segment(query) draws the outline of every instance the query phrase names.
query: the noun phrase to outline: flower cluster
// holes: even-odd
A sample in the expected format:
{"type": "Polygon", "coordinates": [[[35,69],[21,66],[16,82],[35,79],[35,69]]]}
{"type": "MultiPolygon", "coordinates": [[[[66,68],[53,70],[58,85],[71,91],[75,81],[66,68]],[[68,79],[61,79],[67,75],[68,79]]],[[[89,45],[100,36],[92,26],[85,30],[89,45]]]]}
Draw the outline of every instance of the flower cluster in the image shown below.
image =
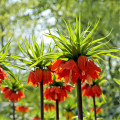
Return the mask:
{"type": "Polygon", "coordinates": [[[7,99],[12,101],[15,102],[19,101],[20,99],[25,97],[25,96],[21,90],[15,91],[13,91],[7,87],[1,87],[1,91],[3,94],[5,99],[6,97],[7,99]]]}
{"type": "Polygon", "coordinates": [[[63,102],[67,96],[68,96],[67,91],[69,92],[73,92],[72,91],[73,88],[68,84],[63,84],[63,86],[59,87],[61,86],[57,86],[47,87],[44,92],[44,97],[45,95],[46,99],[50,100],[54,100],[54,101],[58,100],[59,102],[63,102]]]}
{"type": "Polygon", "coordinates": [[[15,110],[20,112],[23,113],[30,111],[29,110],[29,108],[22,105],[23,106],[17,106],[15,109],[15,110]]]}
{"type": "Polygon", "coordinates": [[[1,67],[0,68],[0,83],[2,83],[1,80],[8,79],[7,76],[7,75],[1,67]]]}
{"type": "Polygon", "coordinates": [[[44,111],[49,111],[47,110],[54,111],[55,109],[55,105],[52,103],[45,103],[44,106],[44,111]]]}
{"type": "Polygon", "coordinates": [[[36,116],[32,119],[30,120],[41,120],[41,118],[37,116],[36,116]]]}
{"type": "Polygon", "coordinates": [[[41,81],[43,80],[43,86],[45,84],[52,83],[52,76],[51,71],[47,70],[37,69],[35,71],[31,71],[29,75],[27,84],[30,84],[31,83],[34,88],[35,85],[40,86],[41,81]]]}
{"type": "Polygon", "coordinates": [[[102,71],[101,70],[92,60],[87,60],[89,59],[85,56],[81,56],[83,55],[79,56],[78,61],[78,66],[80,70],[80,77],[83,83],[86,79],[89,84],[93,84],[92,78],[93,80],[94,78],[94,80],[99,78],[100,74],[98,74],[102,71]]]}
{"type": "Polygon", "coordinates": [[[94,97],[100,97],[102,91],[99,85],[96,85],[90,86],[87,84],[83,84],[81,89],[83,90],[82,96],[87,96],[87,98],[92,97],[96,96],[94,97]]]}
{"type": "Polygon", "coordinates": [[[70,60],[67,62],[63,60],[57,59],[54,61],[53,62],[51,65],[51,71],[53,71],[58,75],[58,79],[63,79],[61,78],[65,79],[65,83],[66,82],[72,81],[73,83],[77,83],[76,82],[80,75],[79,74],[79,70],[76,63],[75,64],[74,60],[70,60]]]}
{"type": "Polygon", "coordinates": [[[72,112],[67,112],[66,111],[65,116],[67,120],[72,120],[72,118],[75,114],[72,112]]]}
{"type": "Polygon", "coordinates": [[[66,82],[68,82],[72,81],[74,85],[75,83],[76,85],[77,80],[80,79],[81,79],[82,82],[85,82],[86,79],[89,84],[93,84],[92,79],[96,79],[96,78],[98,79],[100,75],[99,72],[100,74],[101,70],[93,61],[88,59],[86,56],[80,55],[76,63],[73,59],[72,59],[68,61],[64,61],[64,60],[57,59],[54,61],[52,63],[50,67],[50,69],[51,71],[56,73],[57,74],[59,79],[64,78],[66,82]]]}
{"type": "MultiPolygon", "coordinates": [[[[99,107],[97,108],[96,109],[96,113],[99,114],[101,112],[101,108],[99,107]]],[[[93,109],[92,107],[90,111],[94,112],[94,108],[93,109]]]]}

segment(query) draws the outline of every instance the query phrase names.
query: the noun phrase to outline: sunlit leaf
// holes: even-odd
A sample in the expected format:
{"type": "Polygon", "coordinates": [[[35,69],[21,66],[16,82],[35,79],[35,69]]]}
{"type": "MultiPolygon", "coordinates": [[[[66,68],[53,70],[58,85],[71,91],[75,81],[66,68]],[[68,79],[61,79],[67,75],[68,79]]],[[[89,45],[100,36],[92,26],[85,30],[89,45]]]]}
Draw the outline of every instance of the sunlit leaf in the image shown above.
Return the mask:
{"type": "Polygon", "coordinates": [[[120,80],[119,80],[115,78],[113,79],[119,86],[120,84],[120,80]]]}

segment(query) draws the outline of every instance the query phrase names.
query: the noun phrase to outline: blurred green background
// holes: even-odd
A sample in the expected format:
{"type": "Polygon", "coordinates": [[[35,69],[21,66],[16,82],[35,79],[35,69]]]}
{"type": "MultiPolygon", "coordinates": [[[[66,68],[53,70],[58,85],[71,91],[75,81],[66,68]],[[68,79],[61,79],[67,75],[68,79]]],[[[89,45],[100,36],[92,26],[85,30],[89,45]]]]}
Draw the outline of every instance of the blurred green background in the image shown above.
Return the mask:
{"type": "MultiPolygon", "coordinates": [[[[91,25],[91,29],[100,18],[100,22],[98,26],[96,31],[93,36],[93,39],[98,39],[96,38],[104,37],[110,33],[110,34],[105,41],[110,41],[107,47],[112,48],[119,48],[120,46],[120,1],[118,0],[0,0],[0,48],[2,48],[8,40],[12,37],[12,42],[10,47],[9,54],[16,54],[16,55],[20,54],[19,48],[17,44],[18,40],[22,45],[22,40],[30,37],[35,36],[38,43],[43,39],[44,39],[45,44],[50,43],[51,39],[44,36],[43,34],[48,33],[49,28],[54,34],[57,30],[57,26],[63,34],[67,34],[67,29],[65,25],[64,20],[71,23],[73,25],[75,25],[76,17],[77,16],[81,15],[82,31],[89,25],[91,25]]],[[[104,60],[105,60],[102,68],[106,70],[104,76],[105,81],[101,85],[103,92],[104,96],[104,100],[102,96],[98,99],[97,97],[97,106],[102,108],[102,112],[97,116],[102,120],[120,120],[120,85],[116,83],[120,81],[120,59],[114,59],[109,57],[105,57],[104,60]]],[[[17,102],[16,105],[25,105],[30,108],[30,112],[25,114],[25,120],[29,120],[39,113],[39,99],[40,101],[39,94],[39,88],[34,89],[30,86],[24,89],[26,98],[21,100],[18,104],[17,102]]],[[[72,108],[74,108],[73,112],[75,116],[77,115],[76,98],[76,89],[74,89],[72,94],[69,94],[70,98],[67,98],[65,102],[60,103],[60,120],[66,120],[65,116],[66,110],[63,106],[67,107],[68,105],[72,108]]],[[[12,120],[12,114],[11,103],[4,99],[2,94],[0,94],[0,120],[12,120]]],[[[90,112],[90,107],[91,109],[93,105],[92,98],[88,99],[85,97],[83,97],[83,108],[85,120],[93,120],[93,113],[90,112]]],[[[11,68],[15,74],[19,74],[22,80],[22,84],[26,84],[29,71],[23,71],[11,68]]],[[[55,120],[55,112],[45,112],[45,119],[51,120],[55,120]]],[[[16,111],[16,116],[18,120],[22,119],[20,113],[16,111]]],[[[116,53],[117,56],[120,56],[120,53],[116,53]]],[[[77,118],[72,118],[75,119],[77,118]]]]}

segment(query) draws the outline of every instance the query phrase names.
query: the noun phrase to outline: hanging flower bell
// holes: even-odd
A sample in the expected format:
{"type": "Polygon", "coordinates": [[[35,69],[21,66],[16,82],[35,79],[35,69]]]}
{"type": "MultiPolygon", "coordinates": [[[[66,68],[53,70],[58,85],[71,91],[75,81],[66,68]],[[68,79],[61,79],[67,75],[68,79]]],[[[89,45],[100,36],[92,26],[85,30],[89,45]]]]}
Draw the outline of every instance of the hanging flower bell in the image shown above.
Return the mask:
{"type": "Polygon", "coordinates": [[[48,70],[36,69],[35,71],[31,71],[28,77],[28,80],[27,84],[30,84],[31,83],[34,88],[36,86],[34,85],[40,86],[41,81],[43,80],[43,86],[45,84],[52,83],[52,75],[50,70],[48,70]]]}
{"type": "Polygon", "coordinates": [[[4,97],[5,98],[6,98],[11,101],[16,102],[20,100],[20,99],[25,97],[24,93],[20,90],[19,90],[15,92],[16,91],[13,91],[7,87],[1,87],[1,92],[3,93],[4,97]]]}

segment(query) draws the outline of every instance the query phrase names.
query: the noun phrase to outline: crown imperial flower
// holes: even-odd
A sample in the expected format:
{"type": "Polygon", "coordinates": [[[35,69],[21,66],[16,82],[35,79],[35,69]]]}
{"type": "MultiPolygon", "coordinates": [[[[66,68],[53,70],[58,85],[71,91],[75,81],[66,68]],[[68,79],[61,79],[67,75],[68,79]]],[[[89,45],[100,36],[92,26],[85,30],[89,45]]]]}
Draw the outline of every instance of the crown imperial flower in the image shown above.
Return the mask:
{"type": "Polygon", "coordinates": [[[20,112],[23,113],[30,111],[29,110],[29,108],[22,105],[23,106],[17,106],[15,109],[15,110],[20,112]]]}
{"type": "MultiPolygon", "coordinates": [[[[100,107],[96,108],[96,113],[98,114],[102,111],[100,107]]],[[[94,108],[91,108],[90,111],[94,112],[94,108]]]]}
{"type": "Polygon", "coordinates": [[[63,85],[62,87],[58,86],[47,87],[44,92],[44,97],[45,95],[46,99],[50,100],[54,100],[54,101],[58,100],[59,102],[63,102],[68,95],[67,90],[68,92],[72,92],[72,90],[73,88],[68,84],[63,85]]]}
{"type": "Polygon", "coordinates": [[[8,81],[8,79],[7,75],[1,67],[0,68],[0,83],[2,83],[1,80],[7,79],[8,81]]]}
{"type": "Polygon", "coordinates": [[[55,106],[52,102],[52,104],[47,103],[49,104],[45,103],[44,106],[44,110],[46,111],[51,110],[49,111],[54,111],[55,110],[55,106]]]}
{"type": "Polygon", "coordinates": [[[20,100],[20,99],[25,97],[24,93],[20,90],[19,90],[15,92],[10,89],[6,87],[1,87],[1,92],[3,93],[4,97],[5,98],[6,98],[11,101],[16,102],[20,100]]]}
{"type": "Polygon", "coordinates": [[[52,83],[52,75],[50,70],[48,70],[36,69],[35,73],[34,71],[31,71],[28,77],[28,81],[27,84],[30,84],[31,83],[34,88],[36,86],[34,85],[40,86],[41,81],[43,80],[43,86],[45,84],[52,83]]]}
{"type": "Polygon", "coordinates": [[[87,98],[92,97],[96,96],[94,97],[100,97],[102,91],[99,85],[90,86],[86,84],[83,84],[81,89],[83,90],[82,96],[87,96],[87,98]]]}

